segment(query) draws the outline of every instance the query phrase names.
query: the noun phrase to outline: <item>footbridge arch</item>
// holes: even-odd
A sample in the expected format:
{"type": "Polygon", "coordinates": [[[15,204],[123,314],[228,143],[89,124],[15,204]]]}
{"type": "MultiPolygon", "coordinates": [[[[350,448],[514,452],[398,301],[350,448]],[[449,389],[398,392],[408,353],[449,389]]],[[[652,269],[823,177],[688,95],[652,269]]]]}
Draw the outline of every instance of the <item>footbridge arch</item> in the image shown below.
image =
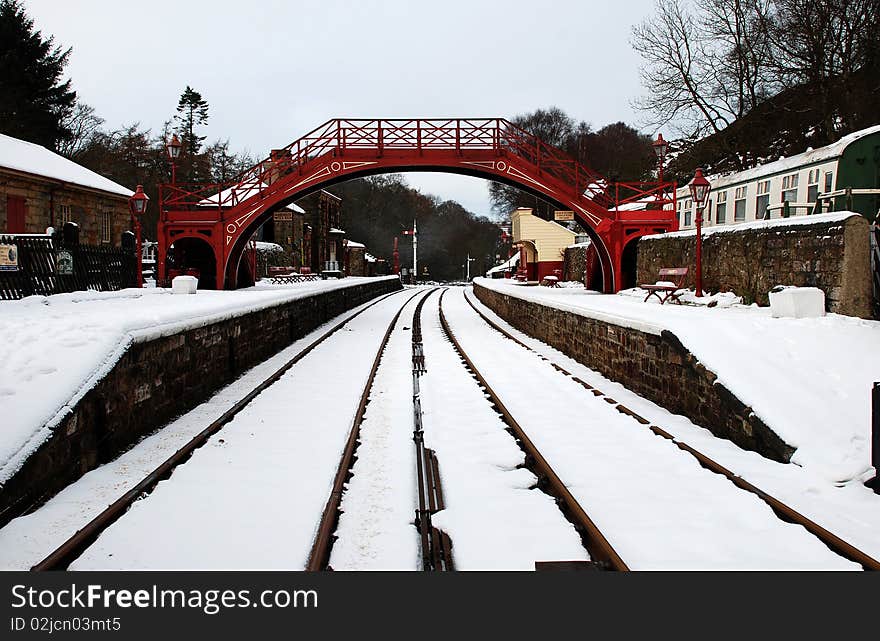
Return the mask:
{"type": "Polygon", "coordinates": [[[659,182],[613,183],[559,150],[502,118],[372,120],[332,119],[266,158],[230,181],[220,184],[168,184],[160,186],[159,247],[159,280],[165,282],[165,254],[177,237],[197,235],[211,244],[215,254],[216,274],[214,278],[217,288],[234,288],[245,248],[254,233],[278,209],[309,194],[347,180],[384,173],[426,171],[462,174],[506,183],[572,212],[595,243],[602,270],[604,290],[613,293],[621,288],[621,258],[626,244],[641,235],[678,229],[676,210],[663,207],[674,202],[675,184],[659,182]]]}

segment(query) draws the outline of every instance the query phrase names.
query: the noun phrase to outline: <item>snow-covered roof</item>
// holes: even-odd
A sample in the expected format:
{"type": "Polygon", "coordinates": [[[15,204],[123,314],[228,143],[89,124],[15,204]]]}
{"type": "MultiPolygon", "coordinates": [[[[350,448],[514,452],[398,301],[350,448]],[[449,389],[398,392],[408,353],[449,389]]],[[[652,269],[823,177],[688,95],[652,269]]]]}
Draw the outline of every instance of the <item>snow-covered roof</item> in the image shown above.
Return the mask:
{"type": "MultiPolygon", "coordinates": [[[[872,134],[880,133],[880,125],[867,128],[851,133],[828,145],[757,166],[740,172],[708,176],[707,177],[712,185],[712,190],[776,174],[808,165],[820,163],[840,157],[848,146],[858,140],[872,134]]],[[[688,187],[686,185],[679,188],[679,191],[688,187]]]]}
{"type": "Polygon", "coordinates": [[[365,245],[361,243],[349,239],[345,241],[348,248],[365,248],[365,245]]]}
{"type": "Polygon", "coordinates": [[[374,256],[368,253],[365,253],[365,260],[368,262],[373,263],[371,262],[376,262],[377,260],[374,256]]]}
{"type": "Polygon", "coordinates": [[[6,168],[55,180],[130,198],[133,191],[52,151],[42,146],[6,135],[0,133],[0,168],[6,168]]]}
{"type": "MultiPolygon", "coordinates": [[[[264,183],[259,183],[247,189],[244,189],[234,186],[221,191],[198,202],[198,206],[217,206],[219,201],[225,207],[231,207],[257,194],[261,190],[269,186],[264,183]]],[[[304,214],[305,210],[293,203],[292,203],[283,208],[297,213],[304,214]]]]}
{"type": "Polygon", "coordinates": [[[282,252],[283,250],[282,246],[274,242],[256,241],[256,246],[257,250],[269,252],[282,252]]]}
{"type": "Polygon", "coordinates": [[[492,268],[487,271],[487,274],[502,272],[517,266],[519,261],[520,256],[518,252],[513,255],[513,256],[503,263],[492,268]]]}
{"type": "Polygon", "coordinates": [[[346,232],[337,228],[331,227],[328,233],[333,234],[343,234],[343,236],[346,232]]]}

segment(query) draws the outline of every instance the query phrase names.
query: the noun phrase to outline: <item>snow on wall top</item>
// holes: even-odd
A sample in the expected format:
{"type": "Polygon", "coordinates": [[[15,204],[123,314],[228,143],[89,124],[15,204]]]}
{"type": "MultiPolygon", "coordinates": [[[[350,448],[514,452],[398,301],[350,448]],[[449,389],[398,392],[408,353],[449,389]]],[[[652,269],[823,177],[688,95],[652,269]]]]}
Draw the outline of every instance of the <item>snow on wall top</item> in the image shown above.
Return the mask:
{"type": "Polygon", "coordinates": [[[6,168],[101,191],[126,197],[131,197],[133,191],[42,146],[6,135],[0,133],[0,168],[6,168]]]}
{"type": "MultiPolygon", "coordinates": [[[[707,227],[702,228],[702,237],[720,233],[731,233],[757,229],[769,229],[778,228],[780,231],[788,227],[825,223],[842,222],[854,216],[862,216],[855,212],[844,211],[842,212],[832,212],[821,214],[794,216],[787,218],[782,218],[766,220],[759,220],[746,223],[740,223],[707,227]]],[[[696,229],[688,229],[688,230],[643,236],[642,239],[655,239],[696,236],[696,229]]]]}

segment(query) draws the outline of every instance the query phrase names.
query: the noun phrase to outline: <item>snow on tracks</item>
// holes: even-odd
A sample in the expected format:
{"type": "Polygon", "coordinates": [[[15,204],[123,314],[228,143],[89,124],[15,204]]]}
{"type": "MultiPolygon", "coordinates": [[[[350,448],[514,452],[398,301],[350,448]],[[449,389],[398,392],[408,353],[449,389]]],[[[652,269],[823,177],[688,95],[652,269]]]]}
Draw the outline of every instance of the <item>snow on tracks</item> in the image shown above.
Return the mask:
{"type": "Polygon", "coordinates": [[[723,478],[702,469],[693,458],[646,430],[636,429],[632,419],[591,394],[538,357],[496,333],[466,304],[462,292],[451,292],[444,301],[444,311],[464,348],[549,462],[632,569],[855,569],[859,567],[837,556],[800,527],[781,522],[767,506],[757,498],[739,490],[723,478]]]}

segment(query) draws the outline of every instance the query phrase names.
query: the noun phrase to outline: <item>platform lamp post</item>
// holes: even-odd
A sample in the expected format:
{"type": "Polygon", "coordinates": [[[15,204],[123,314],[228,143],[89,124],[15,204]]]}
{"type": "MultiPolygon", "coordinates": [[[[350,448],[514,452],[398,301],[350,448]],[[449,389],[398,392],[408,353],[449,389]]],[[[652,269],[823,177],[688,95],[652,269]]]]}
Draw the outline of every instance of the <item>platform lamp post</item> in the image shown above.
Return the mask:
{"type": "Polygon", "coordinates": [[[143,287],[142,258],[142,235],[140,218],[146,211],[149,198],[144,192],[142,185],[137,185],[136,192],[129,198],[130,211],[134,222],[136,233],[136,245],[137,285],[138,289],[143,287]]]}
{"type": "Polygon", "coordinates": [[[696,297],[702,297],[702,243],[701,226],[703,215],[703,211],[711,186],[709,182],[704,176],[701,168],[697,168],[694,177],[688,186],[693,200],[696,206],[696,266],[695,279],[696,297]]]}
{"type": "Polygon", "coordinates": [[[668,149],[668,143],[663,138],[662,134],[658,132],[658,137],[652,144],[655,154],[657,155],[659,166],[658,178],[660,183],[663,183],[664,179],[664,170],[665,156],[668,149]]]}
{"type": "Polygon", "coordinates": [[[179,140],[176,134],[174,134],[169,142],[165,144],[167,154],[171,162],[171,166],[172,170],[171,175],[171,183],[176,184],[176,162],[180,155],[182,144],[179,140]]]}

